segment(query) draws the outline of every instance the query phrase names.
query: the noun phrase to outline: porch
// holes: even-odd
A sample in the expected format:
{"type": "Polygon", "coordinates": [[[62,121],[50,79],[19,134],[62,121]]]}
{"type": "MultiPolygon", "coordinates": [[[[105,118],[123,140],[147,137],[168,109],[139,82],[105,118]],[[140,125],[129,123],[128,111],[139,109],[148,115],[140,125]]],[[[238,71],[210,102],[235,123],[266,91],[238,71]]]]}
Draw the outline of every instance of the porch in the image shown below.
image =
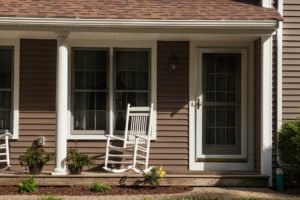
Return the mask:
{"type": "MultiPolygon", "coordinates": [[[[165,185],[222,186],[238,185],[243,186],[269,186],[272,175],[272,164],[271,87],[272,34],[277,22],[257,24],[256,29],[246,24],[239,30],[234,30],[235,24],[225,24],[213,29],[205,25],[187,29],[182,28],[166,29],[159,27],[146,29],[142,28],[124,28],[116,32],[114,28],[102,30],[101,26],[90,31],[75,27],[68,31],[41,31],[31,30],[25,31],[17,30],[1,31],[0,36],[7,39],[0,44],[7,46],[14,46],[15,66],[14,108],[13,139],[10,143],[11,147],[12,170],[17,172],[0,175],[0,180],[5,184],[15,183],[23,177],[19,164],[18,157],[40,136],[45,137],[45,150],[56,153],[56,161],[46,168],[50,172],[36,177],[42,184],[71,184],[78,183],[87,184],[95,180],[116,184],[125,178],[131,184],[142,176],[134,174],[112,174],[99,172],[95,173],[84,172],[81,176],[66,175],[66,167],[64,160],[68,149],[75,148],[95,158],[98,167],[103,164],[105,144],[105,135],[113,132],[122,121],[117,118],[117,111],[124,112],[118,108],[117,102],[121,102],[120,108],[129,100],[116,101],[118,94],[133,88],[116,88],[118,53],[132,50],[145,52],[148,57],[146,70],[137,71],[137,73],[148,73],[147,81],[139,83],[143,88],[138,91],[129,91],[135,93],[135,103],[155,103],[156,124],[150,151],[150,166],[164,166],[168,174],[161,184],[165,185]],[[240,89],[241,97],[247,101],[241,101],[244,111],[235,116],[243,116],[243,126],[239,132],[239,151],[222,154],[205,156],[202,146],[205,142],[202,127],[197,127],[200,121],[197,103],[201,96],[199,82],[203,77],[200,73],[200,49],[219,49],[213,54],[240,55],[246,67],[238,76],[246,82],[240,89]],[[92,92],[76,86],[74,79],[76,71],[74,55],[87,50],[98,51],[106,55],[106,71],[102,69],[94,73],[105,73],[106,85],[95,92],[102,93],[104,98],[98,109],[95,100],[93,108],[83,108],[84,112],[92,110],[102,117],[102,121],[87,126],[87,115],[76,114],[80,109],[74,109],[76,92],[92,92]],[[174,69],[169,64],[169,58],[175,55],[178,60],[174,69]],[[146,93],[145,97],[137,97],[142,93],[146,93]],[[8,178],[14,181],[7,182],[8,178]]],[[[233,140],[221,145],[234,144],[233,140]]]]}

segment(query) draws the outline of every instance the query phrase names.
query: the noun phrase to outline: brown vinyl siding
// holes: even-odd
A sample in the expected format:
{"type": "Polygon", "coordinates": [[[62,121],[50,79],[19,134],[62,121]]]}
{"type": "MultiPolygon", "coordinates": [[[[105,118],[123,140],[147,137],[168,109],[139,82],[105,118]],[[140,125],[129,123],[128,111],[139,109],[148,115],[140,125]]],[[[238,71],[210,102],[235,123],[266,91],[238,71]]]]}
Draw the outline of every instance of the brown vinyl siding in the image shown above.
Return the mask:
{"type": "MultiPolygon", "coordinates": [[[[56,122],[55,105],[56,56],[56,40],[37,40],[21,39],[20,44],[20,106],[19,139],[10,142],[11,147],[10,150],[11,154],[12,170],[21,169],[18,159],[17,159],[19,155],[24,153],[27,148],[31,146],[32,142],[40,136],[44,136],[46,140],[45,147],[48,151],[54,152],[56,122]]],[[[52,169],[52,166],[48,166],[47,169],[52,169]]]]}
{"type": "Polygon", "coordinates": [[[283,33],[283,120],[289,120],[294,119],[300,116],[300,0],[284,0],[284,9],[283,16],[284,14],[283,33]]]}
{"type": "MultiPolygon", "coordinates": [[[[166,170],[188,170],[188,99],[189,83],[188,79],[189,69],[189,42],[167,42],[159,41],[157,49],[157,114],[157,140],[151,143],[150,158],[150,165],[154,165],[158,166],[163,165],[166,170]],[[173,53],[178,57],[179,63],[176,69],[172,71],[168,64],[168,59],[173,53]]],[[[103,164],[105,152],[106,140],[91,141],[73,140],[68,142],[68,148],[76,148],[83,152],[88,154],[96,159],[96,164],[103,164]]]]}

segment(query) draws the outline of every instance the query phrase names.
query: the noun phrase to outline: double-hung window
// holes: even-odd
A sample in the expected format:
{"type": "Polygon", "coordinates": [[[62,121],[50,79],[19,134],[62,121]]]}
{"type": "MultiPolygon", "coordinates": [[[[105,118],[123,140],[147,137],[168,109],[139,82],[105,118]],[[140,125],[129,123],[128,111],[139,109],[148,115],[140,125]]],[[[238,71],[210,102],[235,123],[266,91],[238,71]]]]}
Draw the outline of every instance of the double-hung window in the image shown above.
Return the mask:
{"type": "Polygon", "coordinates": [[[86,139],[78,135],[95,135],[86,137],[87,139],[96,138],[104,138],[100,135],[108,134],[111,131],[116,131],[116,134],[122,134],[122,130],[124,130],[126,109],[128,103],[134,106],[146,106],[150,105],[151,99],[151,48],[72,48],[72,88],[71,133],[74,138],[86,139]]]}
{"type": "Polygon", "coordinates": [[[13,60],[13,47],[8,47],[0,46],[0,129],[7,129],[11,131],[12,133],[13,129],[13,82],[13,65],[14,67],[13,60]]]}

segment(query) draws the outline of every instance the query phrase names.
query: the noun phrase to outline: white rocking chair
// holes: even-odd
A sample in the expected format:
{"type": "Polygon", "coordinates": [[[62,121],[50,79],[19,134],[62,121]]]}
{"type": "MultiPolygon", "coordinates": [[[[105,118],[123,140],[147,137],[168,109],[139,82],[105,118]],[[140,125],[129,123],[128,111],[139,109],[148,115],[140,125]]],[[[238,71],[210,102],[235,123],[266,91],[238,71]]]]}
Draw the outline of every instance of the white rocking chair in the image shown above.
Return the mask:
{"type": "Polygon", "coordinates": [[[107,135],[106,155],[105,160],[104,169],[110,172],[117,173],[121,173],[131,169],[139,173],[143,170],[143,171],[147,171],[150,169],[148,165],[150,146],[150,137],[152,132],[153,120],[153,104],[149,107],[130,107],[130,104],[128,104],[126,116],[126,122],[125,127],[124,136],[107,135]],[[122,145],[117,146],[111,143],[116,142],[121,141],[122,145]],[[121,168],[110,167],[107,165],[119,165],[121,168]],[[112,150],[119,152],[118,154],[111,153],[112,150]],[[144,169],[140,168],[140,165],[144,165],[144,169]],[[117,158],[120,160],[113,160],[113,158],[117,158]],[[127,167],[123,166],[127,165],[127,167]]]}
{"type": "Polygon", "coordinates": [[[7,131],[9,130],[1,130],[0,133],[0,140],[4,142],[2,143],[0,143],[0,163],[6,163],[6,165],[9,169],[11,167],[10,163],[9,148],[9,137],[11,137],[11,134],[7,131]]]}

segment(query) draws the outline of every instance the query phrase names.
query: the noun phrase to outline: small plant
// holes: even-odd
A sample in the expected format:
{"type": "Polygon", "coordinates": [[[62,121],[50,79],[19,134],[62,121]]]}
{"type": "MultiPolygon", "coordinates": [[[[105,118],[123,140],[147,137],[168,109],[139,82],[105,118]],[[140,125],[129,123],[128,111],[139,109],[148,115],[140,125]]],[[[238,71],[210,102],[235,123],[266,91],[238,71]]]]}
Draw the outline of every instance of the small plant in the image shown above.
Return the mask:
{"type": "Polygon", "coordinates": [[[94,183],[93,183],[89,186],[88,187],[89,190],[93,192],[107,192],[111,191],[111,187],[109,185],[102,183],[96,182],[94,183]]]}
{"type": "Polygon", "coordinates": [[[55,154],[46,152],[42,147],[31,147],[29,148],[28,148],[24,155],[20,155],[19,158],[21,167],[22,166],[28,167],[31,174],[40,174],[43,168],[49,161],[53,160],[55,154]]]}
{"type": "Polygon", "coordinates": [[[300,119],[293,121],[291,121],[284,123],[280,131],[279,132],[279,143],[278,143],[280,162],[281,160],[281,166],[285,171],[288,174],[292,177],[296,178],[296,180],[300,181],[300,119]]]}
{"type": "Polygon", "coordinates": [[[34,178],[31,177],[31,178],[23,180],[23,181],[17,184],[17,187],[18,191],[23,193],[28,192],[33,192],[37,191],[38,185],[36,181],[35,182],[34,178]]]}
{"type": "Polygon", "coordinates": [[[64,199],[60,197],[50,196],[45,196],[47,197],[41,197],[37,199],[39,200],[62,200],[64,199]]]}
{"type": "Polygon", "coordinates": [[[95,163],[94,162],[88,155],[86,155],[81,153],[76,149],[70,149],[70,150],[68,153],[67,160],[67,164],[69,169],[72,175],[73,174],[81,174],[82,170],[84,166],[89,166],[95,163]]]}
{"type": "Polygon", "coordinates": [[[166,173],[164,169],[162,168],[164,167],[160,167],[158,170],[156,167],[153,167],[148,173],[144,173],[143,171],[144,180],[144,184],[147,184],[153,187],[156,187],[160,185],[160,179],[164,177],[166,173]]]}

